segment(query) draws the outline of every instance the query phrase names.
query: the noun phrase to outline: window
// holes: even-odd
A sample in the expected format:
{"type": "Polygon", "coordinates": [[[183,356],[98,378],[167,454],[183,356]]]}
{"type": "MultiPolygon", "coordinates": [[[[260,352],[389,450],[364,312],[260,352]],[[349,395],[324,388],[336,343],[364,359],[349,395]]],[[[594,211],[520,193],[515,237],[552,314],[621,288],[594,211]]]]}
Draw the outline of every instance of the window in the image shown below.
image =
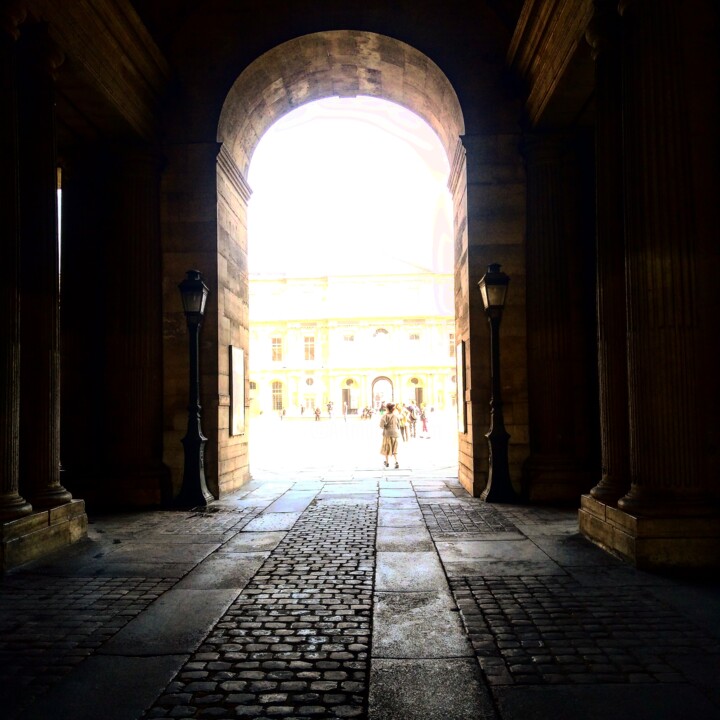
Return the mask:
{"type": "Polygon", "coordinates": [[[449,357],[454,357],[456,352],[455,343],[455,333],[449,333],[449,357]]]}
{"type": "Polygon", "coordinates": [[[314,336],[304,336],[304,346],[305,360],[315,360],[315,340],[314,336]]]}
{"type": "Polygon", "coordinates": [[[420,337],[419,333],[410,333],[409,336],[409,340],[412,341],[419,341],[420,337]]]}
{"type": "Polygon", "coordinates": [[[282,338],[278,337],[273,337],[271,343],[272,341],[272,361],[282,361],[282,338]]]}
{"type": "Polygon", "coordinates": [[[283,387],[282,382],[278,381],[274,381],[272,384],[272,398],[273,410],[283,410],[283,387]]]}
{"type": "Polygon", "coordinates": [[[344,341],[347,342],[354,342],[354,334],[345,334],[343,338],[344,341]]]}

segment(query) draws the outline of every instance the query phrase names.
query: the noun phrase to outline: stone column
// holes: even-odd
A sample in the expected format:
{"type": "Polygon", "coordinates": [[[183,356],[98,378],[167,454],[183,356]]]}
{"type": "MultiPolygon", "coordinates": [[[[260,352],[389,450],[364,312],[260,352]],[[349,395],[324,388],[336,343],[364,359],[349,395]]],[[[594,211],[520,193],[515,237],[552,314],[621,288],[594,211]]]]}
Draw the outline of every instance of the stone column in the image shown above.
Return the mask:
{"type": "Polygon", "coordinates": [[[16,56],[17,27],[24,15],[17,4],[11,3],[0,11],[0,145],[3,149],[0,165],[0,225],[4,236],[0,246],[0,265],[3,269],[3,278],[0,287],[0,415],[0,520],[12,519],[30,513],[32,508],[19,493],[19,420],[20,398],[20,305],[19,301],[20,265],[18,170],[18,136],[15,62],[16,56]]]}
{"type": "Polygon", "coordinates": [[[115,489],[125,501],[140,505],[157,504],[161,498],[161,484],[168,474],[162,463],[162,294],[159,198],[162,157],[151,148],[143,146],[123,146],[114,149],[117,159],[114,164],[112,225],[109,229],[106,279],[106,367],[108,450],[107,462],[113,464],[115,489]]]}
{"type": "Polygon", "coordinates": [[[624,126],[626,249],[630,434],[630,466],[632,485],[629,493],[618,502],[618,507],[633,515],[689,515],[707,512],[705,487],[702,401],[703,386],[699,368],[704,351],[697,314],[711,310],[701,308],[696,284],[704,269],[697,248],[687,109],[683,86],[689,80],[683,66],[683,53],[689,49],[681,40],[683,6],[671,0],[628,0],[619,4],[625,28],[624,67],[624,126]]]}
{"type": "Polygon", "coordinates": [[[598,355],[602,473],[600,481],[589,493],[599,501],[614,503],[629,490],[629,442],[625,286],[625,249],[623,209],[622,149],[622,82],[621,21],[615,0],[595,0],[595,14],[587,33],[595,62],[596,131],[597,263],[597,293],[598,355]]]}
{"type": "Polygon", "coordinates": [[[25,27],[19,42],[20,175],[22,348],[21,379],[22,394],[20,413],[20,464],[21,480],[28,489],[35,508],[51,507],[70,501],[71,495],[60,483],[60,374],[59,351],[59,262],[57,210],[57,170],[55,144],[54,93],[54,71],[62,63],[62,56],[53,48],[45,23],[25,27]]]}
{"type": "Polygon", "coordinates": [[[566,202],[563,163],[564,138],[556,135],[535,135],[526,137],[524,147],[527,171],[527,323],[529,418],[530,455],[523,469],[523,493],[532,501],[568,500],[580,495],[579,481],[580,469],[575,453],[573,398],[573,354],[570,272],[565,224],[566,202]]]}
{"type": "Polygon", "coordinates": [[[105,293],[108,276],[106,258],[110,220],[110,204],[113,170],[109,165],[104,147],[89,146],[82,148],[65,148],[61,158],[62,166],[61,345],[62,384],[61,391],[61,481],[74,495],[83,497],[89,504],[98,502],[99,494],[109,489],[99,472],[106,466],[107,429],[105,420],[108,404],[104,388],[106,367],[105,340],[107,317],[105,293]]]}

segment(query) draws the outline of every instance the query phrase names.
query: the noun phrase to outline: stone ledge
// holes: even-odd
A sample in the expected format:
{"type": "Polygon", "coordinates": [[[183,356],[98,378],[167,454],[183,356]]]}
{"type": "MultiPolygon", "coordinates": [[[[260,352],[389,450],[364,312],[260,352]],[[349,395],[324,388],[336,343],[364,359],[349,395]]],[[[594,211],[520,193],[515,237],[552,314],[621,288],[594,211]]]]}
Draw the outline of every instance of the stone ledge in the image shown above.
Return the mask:
{"type": "Polygon", "coordinates": [[[581,507],[578,514],[580,532],[591,541],[608,551],[621,557],[636,567],[644,569],[671,569],[713,567],[720,567],[720,519],[716,517],[688,517],[648,518],[631,515],[610,505],[606,505],[585,494],[581,500],[581,507]]]}
{"type": "Polygon", "coordinates": [[[68,503],[46,510],[38,511],[24,517],[0,523],[0,565],[3,572],[41,557],[49,553],[71,544],[87,536],[87,519],[84,500],[72,500],[68,503]]]}

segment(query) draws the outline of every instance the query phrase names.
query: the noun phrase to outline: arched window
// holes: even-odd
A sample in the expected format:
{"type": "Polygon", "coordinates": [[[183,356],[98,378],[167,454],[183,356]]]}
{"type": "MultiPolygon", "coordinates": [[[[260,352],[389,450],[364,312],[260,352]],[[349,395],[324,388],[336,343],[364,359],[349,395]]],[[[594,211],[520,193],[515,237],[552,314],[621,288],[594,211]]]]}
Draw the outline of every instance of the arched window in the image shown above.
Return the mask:
{"type": "Polygon", "coordinates": [[[273,410],[283,410],[283,386],[282,382],[278,381],[274,381],[272,384],[272,396],[273,410]]]}

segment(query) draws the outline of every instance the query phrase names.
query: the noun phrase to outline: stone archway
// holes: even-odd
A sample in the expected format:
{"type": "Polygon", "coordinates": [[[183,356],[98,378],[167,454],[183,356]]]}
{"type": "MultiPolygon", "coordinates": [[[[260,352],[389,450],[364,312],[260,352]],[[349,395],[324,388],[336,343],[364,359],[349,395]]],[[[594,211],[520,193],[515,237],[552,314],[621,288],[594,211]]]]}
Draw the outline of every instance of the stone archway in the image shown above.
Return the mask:
{"type": "MultiPolygon", "coordinates": [[[[467,225],[464,151],[460,139],[464,132],[463,116],[458,99],[448,79],[432,60],[407,44],[391,38],[368,32],[342,30],[314,33],[283,43],[258,58],[241,73],[227,95],[218,123],[217,140],[221,144],[217,161],[217,309],[218,347],[233,346],[248,352],[249,338],[247,303],[247,206],[251,191],[246,179],[251,157],[261,137],[274,122],[292,109],[311,101],[333,96],[350,97],[361,95],[385,99],[404,106],[425,120],[438,136],[450,161],[455,224],[464,229],[467,225]]],[[[217,490],[221,493],[238,487],[247,476],[248,461],[246,436],[229,436],[223,418],[219,416],[217,427],[217,490]]],[[[229,355],[220,351],[218,362],[218,386],[222,388],[229,373],[225,358],[229,355]]],[[[220,402],[219,415],[224,411],[220,402]]]]}
{"type": "Polygon", "coordinates": [[[390,378],[383,376],[379,376],[374,379],[372,383],[372,389],[371,393],[372,407],[377,410],[380,408],[383,403],[394,402],[394,386],[390,378]]]}

